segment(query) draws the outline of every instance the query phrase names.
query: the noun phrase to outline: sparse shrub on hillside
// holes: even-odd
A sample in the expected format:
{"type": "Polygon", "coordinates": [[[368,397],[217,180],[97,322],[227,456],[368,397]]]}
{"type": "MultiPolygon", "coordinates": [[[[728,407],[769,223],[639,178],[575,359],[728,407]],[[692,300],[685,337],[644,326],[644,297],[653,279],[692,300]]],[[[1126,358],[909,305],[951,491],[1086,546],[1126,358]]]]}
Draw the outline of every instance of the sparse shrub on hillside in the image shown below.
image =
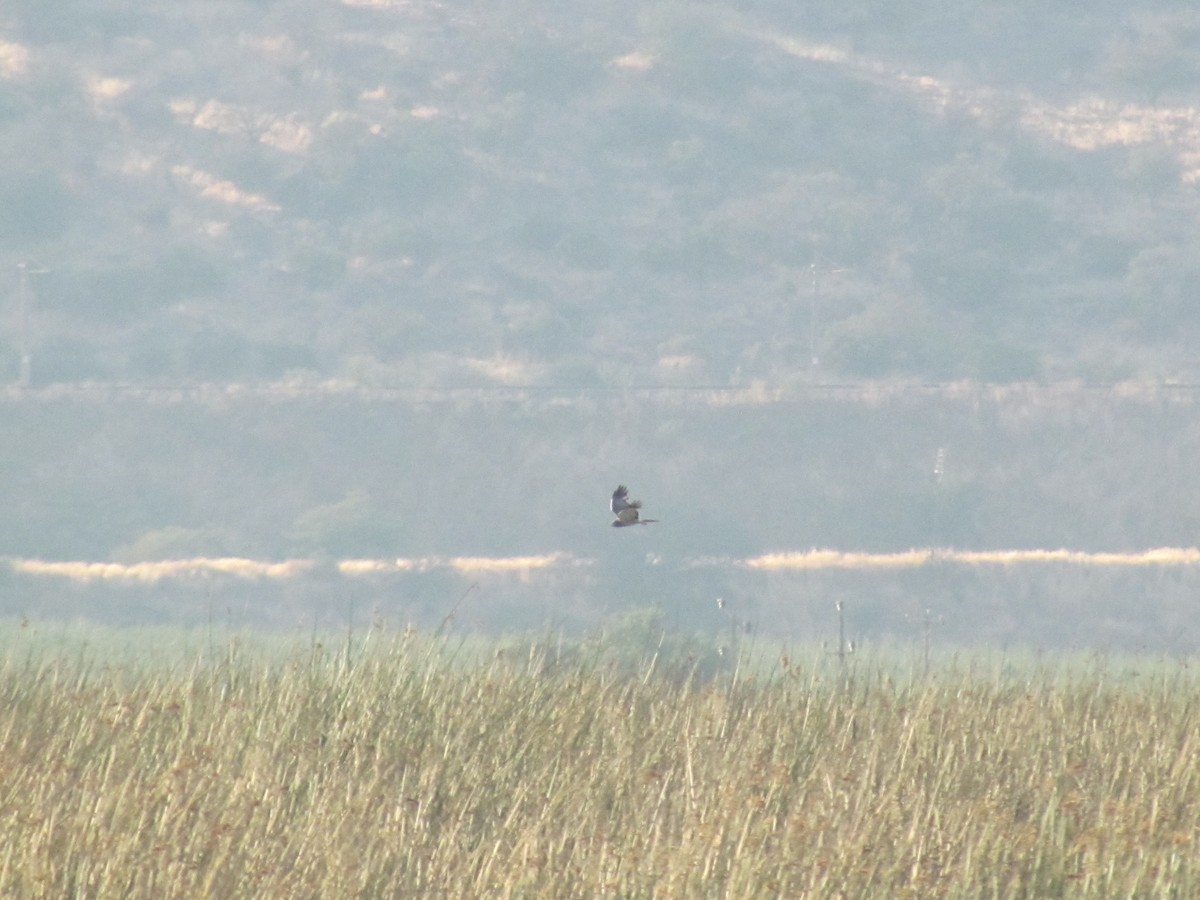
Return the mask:
{"type": "Polygon", "coordinates": [[[114,549],[112,555],[114,562],[125,563],[206,557],[210,558],[236,555],[232,536],[218,528],[190,528],[179,526],[167,526],[145,532],[130,543],[114,549]]]}
{"type": "Polygon", "coordinates": [[[379,510],[365,491],[356,489],[348,492],[340,500],[311,507],[296,518],[287,534],[292,552],[305,556],[326,556],[334,558],[387,556],[396,554],[400,543],[401,523],[379,510]]]}

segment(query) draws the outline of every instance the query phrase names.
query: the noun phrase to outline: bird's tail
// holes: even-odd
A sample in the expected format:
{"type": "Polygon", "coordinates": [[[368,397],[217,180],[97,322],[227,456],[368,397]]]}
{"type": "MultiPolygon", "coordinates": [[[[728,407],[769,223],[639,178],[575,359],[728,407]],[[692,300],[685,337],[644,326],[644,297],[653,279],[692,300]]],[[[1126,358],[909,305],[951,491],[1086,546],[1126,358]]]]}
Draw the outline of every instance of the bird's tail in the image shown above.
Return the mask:
{"type": "Polygon", "coordinates": [[[639,519],[637,524],[646,524],[657,523],[660,521],[656,519],[639,519]]]}

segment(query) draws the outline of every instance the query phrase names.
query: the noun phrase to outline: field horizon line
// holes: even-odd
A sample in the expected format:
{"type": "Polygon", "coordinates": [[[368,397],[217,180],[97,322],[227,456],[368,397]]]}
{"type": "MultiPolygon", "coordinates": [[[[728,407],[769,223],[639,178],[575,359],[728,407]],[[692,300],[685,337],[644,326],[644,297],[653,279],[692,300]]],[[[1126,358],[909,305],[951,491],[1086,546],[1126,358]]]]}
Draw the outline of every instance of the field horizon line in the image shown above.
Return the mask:
{"type": "MultiPolygon", "coordinates": [[[[248,580],[290,579],[332,572],[348,578],[426,573],[445,570],[465,575],[509,575],[524,579],[539,571],[590,568],[599,560],[560,550],[539,554],[504,556],[436,556],[339,559],[297,558],[266,560],[235,556],[183,558],[129,562],[10,558],[7,562],[11,574],[38,577],[58,577],[77,582],[122,580],[144,582],[225,575],[248,580]]],[[[999,567],[1055,564],[1088,567],[1200,567],[1200,547],[1162,547],[1136,551],[1087,551],[1058,548],[976,550],[930,547],[890,552],[848,551],[824,548],[770,552],[748,557],[716,556],[686,558],[678,563],[679,570],[726,567],[768,572],[832,570],[898,570],[940,565],[999,567]]],[[[647,565],[662,566],[662,557],[648,556],[647,565]]]]}

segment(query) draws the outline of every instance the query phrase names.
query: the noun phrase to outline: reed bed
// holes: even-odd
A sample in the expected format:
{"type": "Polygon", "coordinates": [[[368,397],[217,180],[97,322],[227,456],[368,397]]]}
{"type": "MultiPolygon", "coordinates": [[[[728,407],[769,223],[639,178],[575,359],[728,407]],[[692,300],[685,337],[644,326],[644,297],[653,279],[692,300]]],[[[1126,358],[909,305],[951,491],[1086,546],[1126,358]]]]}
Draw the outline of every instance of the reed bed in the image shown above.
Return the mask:
{"type": "Polygon", "coordinates": [[[468,664],[435,645],[400,636],[360,649],[353,659],[313,647],[283,655],[230,648],[216,662],[198,654],[191,665],[105,666],[87,660],[10,655],[0,677],[0,895],[27,897],[760,897],[1044,897],[1195,896],[1200,894],[1200,782],[1196,761],[1200,740],[1195,678],[1182,662],[1117,679],[1102,666],[1069,671],[960,666],[902,678],[884,669],[840,667],[815,653],[808,663],[779,659],[770,674],[725,673],[704,682],[577,661],[556,663],[538,651],[495,655],[468,664]]]}

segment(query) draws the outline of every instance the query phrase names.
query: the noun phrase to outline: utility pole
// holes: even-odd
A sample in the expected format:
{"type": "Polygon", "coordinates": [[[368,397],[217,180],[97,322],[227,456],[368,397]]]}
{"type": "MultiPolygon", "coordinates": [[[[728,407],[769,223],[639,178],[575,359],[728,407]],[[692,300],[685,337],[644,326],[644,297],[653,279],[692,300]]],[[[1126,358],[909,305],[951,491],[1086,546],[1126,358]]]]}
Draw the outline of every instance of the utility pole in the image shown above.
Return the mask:
{"type": "Polygon", "coordinates": [[[941,551],[940,543],[944,540],[941,532],[942,518],[942,486],[946,465],[946,452],[944,447],[939,447],[937,451],[933,470],[934,482],[932,519],[931,526],[931,551],[940,555],[941,551]]]}
{"type": "Polygon", "coordinates": [[[19,276],[19,355],[20,353],[18,383],[19,387],[27,387],[31,379],[31,362],[29,338],[28,270],[26,263],[22,262],[18,264],[19,276]]]}
{"type": "Polygon", "coordinates": [[[843,603],[840,599],[836,601],[836,608],[838,615],[838,647],[837,654],[840,665],[844,668],[848,651],[848,646],[845,635],[845,624],[843,603]]]}
{"type": "Polygon", "coordinates": [[[817,353],[817,309],[819,292],[818,287],[818,271],[815,259],[810,265],[811,278],[810,325],[810,377],[813,383],[817,381],[819,366],[819,359],[817,353]]]}
{"type": "Polygon", "coordinates": [[[31,384],[32,373],[30,323],[31,318],[29,280],[30,274],[46,274],[48,269],[30,269],[26,262],[19,262],[17,266],[19,274],[19,350],[20,360],[19,365],[18,386],[27,387],[31,384]]]}
{"type": "MultiPolygon", "coordinates": [[[[809,371],[811,383],[816,384],[819,379],[820,360],[818,354],[818,319],[820,292],[818,258],[815,254],[810,265],[811,290],[810,296],[809,349],[809,371]]],[[[848,268],[834,267],[824,269],[825,273],[834,274],[849,272],[848,268]]]]}

